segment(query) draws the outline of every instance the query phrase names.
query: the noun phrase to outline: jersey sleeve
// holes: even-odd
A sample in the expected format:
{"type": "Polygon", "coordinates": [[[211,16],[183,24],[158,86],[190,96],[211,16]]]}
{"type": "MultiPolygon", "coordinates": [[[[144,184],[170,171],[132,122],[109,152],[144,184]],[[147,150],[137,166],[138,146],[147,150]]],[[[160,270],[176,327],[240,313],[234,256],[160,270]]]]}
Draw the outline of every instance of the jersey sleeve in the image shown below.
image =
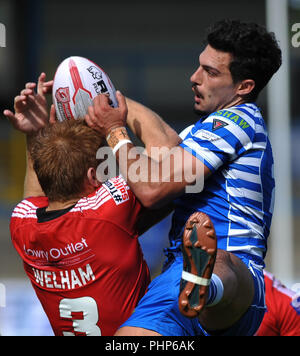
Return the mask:
{"type": "Polygon", "coordinates": [[[104,202],[107,198],[110,201],[109,208],[104,209],[100,209],[98,212],[102,218],[108,219],[112,222],[125,229],[132,235],[138,237],[138,230],[137,223],[141,213],[144,211],[144,208],[135,196],[130,188],[124,178],[121,175],[110,179],[103,183],[102,187],[97,193],[97,195],[101,194],[104,198],[104,202]]]}
{"type": "Polygon", "coordinates": [[[44,207],[48,205],[48,199],[45,197],[31,197],[33,198],[28,198],[21,201],[14,209],[11,216],[10,223],[10,230],[11,240],[15,248],[23,260],[24,258],[24,250],[23,246],[24,242],[24,236],[22,232],[20,233],[25,226],[29,226],[29,224],[37,219],[36,213],[36,209],[39,208],[44,207]]]}
{"type": "Polygon", "coordinates": [[[21,224],[28,219],[33,218],[37,219],[36,218],[36,209],[39,208],[44,207],[48,205],[48,198],[46,197],[33,197],[22,200],[16,207],[15,207],[11,215],[10,228],[12,235],[16,228],[21,224]]]}
{"type": "Polygon", "coordinates": [[[208,116],[203,122],[199,121],[187,132],[183,132],[185,137],[180,145],[199,159],[213,172],[215,171],[223,165],[233,160],[247,150],[251,148],[255,133],[254,128],[250,124],[250,123],[240,116],[232,109],[219,111],[208,116]]]}

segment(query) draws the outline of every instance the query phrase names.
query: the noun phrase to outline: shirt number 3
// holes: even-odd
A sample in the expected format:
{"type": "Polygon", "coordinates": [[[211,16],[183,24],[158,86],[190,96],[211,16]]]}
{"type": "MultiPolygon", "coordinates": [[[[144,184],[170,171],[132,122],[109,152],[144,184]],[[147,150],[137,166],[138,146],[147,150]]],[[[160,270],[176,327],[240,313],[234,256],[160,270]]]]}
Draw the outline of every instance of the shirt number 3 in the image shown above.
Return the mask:
{"type": "Polygon", "coordinates": [[[101,329],[97,326],[98,318],[98,308],[96,302],[93,298],[89,297],[81,297],[83,298],[69,299],[62,299],[59,306],[60,317],[66,319],[71,319],[73,323],[73,327],[74,333],[65,331],[63,333],[64,336],[75,336],[76,333],[85,334],[88,336],[101,336],[101,329]],[[81,313],[80,318],[75,315],[81,313]]]}

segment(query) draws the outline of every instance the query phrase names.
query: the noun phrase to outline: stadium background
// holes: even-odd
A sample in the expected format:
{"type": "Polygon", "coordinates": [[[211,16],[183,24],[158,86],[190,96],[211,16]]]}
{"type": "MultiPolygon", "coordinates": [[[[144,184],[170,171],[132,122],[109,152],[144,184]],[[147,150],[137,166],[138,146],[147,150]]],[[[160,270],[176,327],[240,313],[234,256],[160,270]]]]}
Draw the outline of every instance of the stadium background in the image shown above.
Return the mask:
{"type": "MultiPolygon", "coordinates": [[[[193,100],[189,78],[198,65],[198,57],[205,28],[214,21],[227,17],[266,24],[265,2],[261,0],[243,1],[236,0],[160,1],[100,1],[34,0],[22,1],[0,0],[0,22],[6,26],[6,47],[0,49],[0,234],[0,285],[5,287],[5,307],[0,307],[0,332],[4,335],[53,335],[24,273],[21,262],[11,244],[9,233],[9,219],[13,207],[22,197],[23,182],[25,166],[24,137],[12,129],[2,114],[4,108],[12,109],[14,96],[22,89],[26,81],[35,81],[41,71],[45,71],[49,79],[53,77],[57,65],[65,58],[71,55],[85,56],[100,65],[109,75],[115,86],[128,96],[141,102],[155,110],[179,132],[196,118],[192,112],[193,100]]],[[[300,59],[300,48],[293,48],[290,40],[291,129],[292,182],[293,196],[293,237],[294,283],[300,282],[300,179],[299,153],[300,149],[300,109],[299,105],[300,59]]],[[[141,242],[153,276],[158,273],[163,259],[162,250],[168,243],[168,231],[170,223],[169,217],[143,236],[141,242]]],[[[300,0],[291,0],[289,8],[289,28],[300,21],[300,0]]],[[[267,96],[264,90],[258,102],[268,123],[267,96]]],[[[270,256],[267,256],[267,268],[272,272],[270,256]]],[[[293,34],[289,29],[290,39],[293,34]]]]}

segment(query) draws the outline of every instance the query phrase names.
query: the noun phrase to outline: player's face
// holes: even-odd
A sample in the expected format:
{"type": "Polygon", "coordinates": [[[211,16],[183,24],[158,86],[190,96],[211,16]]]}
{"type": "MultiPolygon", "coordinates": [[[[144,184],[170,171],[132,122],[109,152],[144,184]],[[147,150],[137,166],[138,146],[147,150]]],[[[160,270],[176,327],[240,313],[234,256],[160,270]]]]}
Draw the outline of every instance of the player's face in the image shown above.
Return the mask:
{"type": "Polygon", "coordinates": [[[208,45],[199,57],[199,67],[193,74],[190,79],[192,83],[192,89],[195,95],[194,111],[203,116],[204,115],[210,114],[216,111],[230,106],[237,98],[236,93],[237,85],[233,83],[232,76],[230,72],[229,67],[232,57],[230,53],[228,53],[216,50],[208,45]]]}

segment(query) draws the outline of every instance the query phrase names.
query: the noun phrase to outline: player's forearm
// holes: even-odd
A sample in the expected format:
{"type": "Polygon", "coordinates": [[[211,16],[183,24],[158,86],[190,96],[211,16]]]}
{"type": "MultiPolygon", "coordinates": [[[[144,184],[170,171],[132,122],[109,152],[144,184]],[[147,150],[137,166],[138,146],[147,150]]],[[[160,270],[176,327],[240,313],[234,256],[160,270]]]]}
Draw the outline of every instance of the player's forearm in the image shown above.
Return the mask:
{"type": "Polygon", "coordinates": [[[30,154],[29,149],[32,137],[28,135],[26,137],[26,147],[27,145],[26,154],[26,172],[24,182],[24,190],[23,197],[25,198],[39,196],[45,196],[45,195],[40,185],[36,174],[33,167],[33,163],[30,154]]]}
{"type": "Polygon", "coordinates": [[[182,181],[177,182],[175,178],[174,169],[174,161],[170,163],[171,167],[168,167],[168,171],[164,168],[165,164],[165,160],[158,161],[138,151],[136,147],[131,144],[128,144],[121,147],[116,153],[116,157],[119,167],[121,173],[124,177],[133,192],[142,204],[145,207],[149,209],[160,209],[171,202],[183,193],[184,189],[184,185],[182,181]]]}
{"type": "MultiPolygon", "coordinates": [[[[120,127],[112,130],[107,137],[107,142],[114,152],[121,172],[127,182],[135,195],[145,207],[153,209],[160,208],[174,199],[184,188],[181,182],[176,182],[175,175],[176,171],[175,166],[175,158],[170,159],[167,165],[167,169],[165,169],[165,158],[160,160],[141,153],[141,151],[131,142],[125,127],[120,127]]],[[[165,156],[170,153],[169,151],[165,156]]]]}
{"type": "Polygon", "coordinates": [[[151,147],[166,147],[170,148],[175,146],[179,144],[181,140],[178,134],[157,114],[150,109],[139,103],[131,99],[126,98],[126,102],[128,107],[127,124],[131,130],[145,145],[148,154],[150,153],[151,147]]]}
{"type": "Polygon", "coordinates": [[[140,201],[142,205],[150,209],[158,209],[171,202],[185,192],[195,193],[202,191],[204,179],[209,175],[209,169],[197,158],[179,146],[174,147],[165,154],[163,160],[156,160],[151,157],[141,153],[130,141],[125,128],[117,128],[112,131],[108,139],[108,143],[114,152],[121,172],[130,187],[135,195],[140,201]]]}
{"type": "MultiPolygon", "coordinates": [[[[151,151],[151,156],[140,153],[130,140],[126,129],[128,108],[125,97],[119,92],[116,92],[119,106],[113,109],[109,104],[108,98],[104,95],[97,96],[94,100],[94,106],[89,109],[89,113],[85,119],[89,126],[98,131],[106,138],[108,145],[112,148],[113,152],[116,156],[120,170],[128,184],[131,188],[136,196],[145,207],[156,209],[170,202],[196,183],[198,189],[198,183],[204,180],[205,168],[203,163],[189,152],[178,145],[180,140],[177,135],[170,146],[166,146],[166,142],[160,138],[154,137],[151,138],[152,144],[151,148],[156,148],[155,153],[156,157],[154,159],[151,151]],[[124,155],[120,154],[125,151],[124,155]]],[[[142,116],[141,111],[147,110],[140,107],[136,115],[131,114],[130,121],[134,124],[134,117],[140,115],[144,119],[149,118],[146,122],[149,126],[149,130],[152,134],[151,126],[153,126],[151,120],[152,114],[149,113],[142,116]]],[[[140,133],[142,137],[148,137],[147,130],[140,133]]],[[[169,143],[167,131],[165,131],[164,136],[169,143]]],[[[148,125],[139,123],[143,129],[148,125]]],[[[137,108],[137,105],[133,104],[137,108]]]]}

